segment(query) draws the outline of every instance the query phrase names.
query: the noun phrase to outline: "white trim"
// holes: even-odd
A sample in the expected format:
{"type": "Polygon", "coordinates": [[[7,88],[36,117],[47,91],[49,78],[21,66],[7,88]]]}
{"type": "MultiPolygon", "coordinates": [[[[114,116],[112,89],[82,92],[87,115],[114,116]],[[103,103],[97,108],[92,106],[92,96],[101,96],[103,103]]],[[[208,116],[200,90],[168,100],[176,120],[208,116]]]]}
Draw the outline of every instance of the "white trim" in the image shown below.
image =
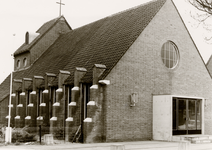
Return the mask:
{"type": "Polygon", "coordinates": [[[68,121],[73,121],[73,117],[69,117],[65,120],[68,121]]]}
{"type": "Polygon", "coordinates": [[[8,118],[11,118],[11,116],[9,117],[9,115],[5,117],[5,118],[9,119],[8,118]]]}
{"type": "Polygon", "coordinates": [[[85,121],[83,122],[92,122],[92,118],[87,118],[83,120],[85,121]]]}
{"type": "Polygon", "coordinates": [[[53,117],[49,120],[52,121],[57,121],[57,117],[53,117]]]}
{"type": "Polygon", "coordinates": [[[79,91],[79,87],[74,87],[70,90],[75,91],[79,91]]]}
{"type": "Polygon", "coordinates": [[[95,106],[95,101],[89,101],[87,104],[87,105],[94,106],[95,106]]]}
{"type": "Polygon", "coordinates": [[[51,77],[55,77],[56,75],[52,73],[46,73],[46,75],[51,77]]]}
{"type": "Polygon", "coordinates": [[[41,93],[48,93],[48,90],[45,90],[41,93]]]}
{"type": "Polygon", "coordinates": [[[78,71],[85,72],[87,71],[85,68],[81,67],[76,67],[77,72],[78,71]]]}
{"type": "Polygon", "coordinates": [[[23,78],[23,80],[28,81],[32,81],[32,78],[23,78]]]}
{"type": "Polygon", "coordinates": [[[173,99],[173,97],[182,98],[195,99],[202,99],[202,100],[206,98],[200,97],[195,97],[189,96],[175,95],[152,95],[155,96],[171,96],[173,99]]]}
{"type": "Polygon", "coordinates": [[[28,107],[33,107],[34,106],[33,103],[30,103],[29,105],[28,103],[28,107]]]}
{"type": "Polygon", "coordinates": [[[29,116],[25,117],[26,120],[30,120],[31,118],[31,116],[29,116]]]}
{"type": "Polygon", "coordinates": [[[37,120],[43,120],[43,116],[39,116],[38,118],[37,116],[37,120]]]}
{"type": "Polygon", "coordinates": [[[55,91],[58,92],[63,92],[63,89],[61,88],[59,88],[55,91]]]}
{"type": "Polygon", "coordinates": [[[23,104],[18,104],[17,107],[23,107],[23,104]]]}
{"type": "Polygon", "coordinates": [[[35,79],[44,79],[43,76],[34,76],[35,79]]]}
{"type": "Polygon", "coordinates": [[[58,102],[56,102],[52,105],[55,106],[60,106],[60,103],[58,102]]]}
{"type": "Polygon", "coordinates": [[[13,97],[15,97],[17,95],[14,93],[10,95],[13,97]]]}
{"type": "Polygon", "coordinates": [[[9,107],[13,107],[13,104],[9,105],[7,106],[9,107]]]}
{"type": "Polygon", "coordinates": [[[25,96],[25,92],[23,92],[19,94],[22,96],[25,96]]]}
{"type": "Polygon", "coordinates": [[[16,116],[15,119],[20,119],[20,116],[16,116]]]}
{"type": "Polygon", "coordinates": [[[98,89],[98,85],[93,85],[89,88],[92,89],[98,89]]]}
{"type": "Polygon", "coordinates": [[[70,74],[70,72],[68,71],[60,70],[59,69],[60,73],[65,74],[70,74]]]}
{"type": "Polygon", "coordinates": [[[106,65],[100,64],[95,64],[93,65],[97,68],[106,69],[106,65]]]}
{"type": "Polygon", "coordinates": [[[46,107],[46,103],[41,103],[40,106],[45,107],[46,107]]]}
{"type": "Polygon", "coordinates": [[[76,106],[76,102],[72,102],[68,104],[70,105],[68,106],[76,106]]]}
{"type": "Polygon", "coordinates": [[[110,80],[99,80],[99,83],[105,85],[110,85],[110,80]]]}
{"type": "Polygon", "coordinates": [[[29,94],[36,94],[36,91],[33,91],[29,94]]]}

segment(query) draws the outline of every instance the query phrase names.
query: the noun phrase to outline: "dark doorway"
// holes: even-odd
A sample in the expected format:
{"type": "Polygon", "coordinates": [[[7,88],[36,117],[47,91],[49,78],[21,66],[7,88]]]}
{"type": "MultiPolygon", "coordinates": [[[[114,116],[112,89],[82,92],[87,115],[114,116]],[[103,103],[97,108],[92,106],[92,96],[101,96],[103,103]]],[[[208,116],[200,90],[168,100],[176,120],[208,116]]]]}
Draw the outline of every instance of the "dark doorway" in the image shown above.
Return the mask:
{"type": "Polygon", "coordinates": [[[90,98],[90,90],[91,84],[85,83],[83,84],[81,84],[81,94],[82,96],[81,101],[82,99],[81,104],[81,120],[80,118],[81,122],[80,120],[81,124],[81,128],[80,133],[81,131],[80,141],[78,141],[82,143],[84,142],[83,139],[83,127],[84,119],[86,119],[87,115],[87,103],[89,102],[90,98]]]}
{"type": "Polygon", "coordinates": [[[201,134],[201,121],[202,123],[201,114],[201,100],[199,99],[189,99],[177,98],[173,98],[173,135],[177,135],[194,134],[201,134]]]}

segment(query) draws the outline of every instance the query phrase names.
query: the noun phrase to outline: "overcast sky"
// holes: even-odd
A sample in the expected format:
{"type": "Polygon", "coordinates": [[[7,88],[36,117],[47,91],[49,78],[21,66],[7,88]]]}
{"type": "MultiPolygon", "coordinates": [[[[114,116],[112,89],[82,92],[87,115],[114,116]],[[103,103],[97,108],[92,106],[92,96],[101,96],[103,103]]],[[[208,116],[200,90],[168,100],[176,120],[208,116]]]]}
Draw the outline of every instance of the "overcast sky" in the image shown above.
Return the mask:
{"type": "MultiPolygon", "coordinates": [[[[27,31],[35,32],[38,28],[46,22],[59,16],[59,5],[55,2],[59,2],[60,0],[0,0],[0,16],[1,20],[0,27],[0,49],[1,53],[0,58],[0,83],[8,76],[13,69],[13,58],[11,55],[16,49],[24,43],[24,38],[27,31]]],[[[74,29],[99,19],[144,3],[151,0],[63,0],[61,1],[65,4],[62,8],[62,13],[72,28],[74,29]]],[[[207,43],[203,40],[205,32],[199,27],[197,28],[194,24],[193,20],[190,16],[190,11],[195,8],[188,6],[190,5],[184,1],[186,0],[173,0],[176,4],[178,9],[181,14],[191,33],[196,43],[205,62],[207,61],[211,54],[212,50],[211,51],[212,45],[207,43]]]]}

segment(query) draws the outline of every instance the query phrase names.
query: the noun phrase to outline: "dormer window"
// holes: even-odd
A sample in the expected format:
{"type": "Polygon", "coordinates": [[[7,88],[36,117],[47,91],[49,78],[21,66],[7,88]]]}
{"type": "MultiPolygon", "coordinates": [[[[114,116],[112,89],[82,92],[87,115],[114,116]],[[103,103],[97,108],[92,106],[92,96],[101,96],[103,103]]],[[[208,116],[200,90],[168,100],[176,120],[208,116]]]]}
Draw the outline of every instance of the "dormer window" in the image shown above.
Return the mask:
{"type": "Polygon", "coordinates": [[[27,64],[27,59],[25,58],[24,57],[23,62],[24,68],[27,64]]]}
{"type": "Polygon", "coordinates": [[[20,68],[20,60],[17,60],[17,62],[16,67],[19,68],[20,68]]]}
{"type": "Polygon", "coordinates": [[[25,37],[25,44],[30,44],[38,35],[39,37],[39,33],[36,33],[26,32],[25,37]]]}
{"type": "Polygon", "coordinates": [[[25,37],[25,44],[29,44],[29,34],[30,33],[26,32],[25,37]]]}

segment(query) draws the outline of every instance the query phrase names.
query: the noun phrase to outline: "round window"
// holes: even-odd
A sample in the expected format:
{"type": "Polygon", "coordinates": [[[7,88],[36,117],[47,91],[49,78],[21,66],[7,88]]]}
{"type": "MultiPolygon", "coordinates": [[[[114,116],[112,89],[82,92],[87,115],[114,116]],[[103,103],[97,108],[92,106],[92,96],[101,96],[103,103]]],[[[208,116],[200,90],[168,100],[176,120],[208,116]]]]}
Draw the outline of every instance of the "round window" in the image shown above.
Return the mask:
{"type": "Polygon", "coordinates": [[[24,57],[23,62],[24,68],[27,64],[27,59],[25,58],[24,57]]]}
{"type": "Polygon", "coordinates": [[[172,69],[176,67],[179,61],[179,54],[177,46],[172,42],[171,41],[167,41],[167,42],[163,44],[161,51],[161,57],[163,62],[166,67],[172,69]]]}
{"type": "Polygon", "coordinates": [[[20,60],[17,60],[17,65],[16,63],[18,69],[20,66],[20,60]]]}

